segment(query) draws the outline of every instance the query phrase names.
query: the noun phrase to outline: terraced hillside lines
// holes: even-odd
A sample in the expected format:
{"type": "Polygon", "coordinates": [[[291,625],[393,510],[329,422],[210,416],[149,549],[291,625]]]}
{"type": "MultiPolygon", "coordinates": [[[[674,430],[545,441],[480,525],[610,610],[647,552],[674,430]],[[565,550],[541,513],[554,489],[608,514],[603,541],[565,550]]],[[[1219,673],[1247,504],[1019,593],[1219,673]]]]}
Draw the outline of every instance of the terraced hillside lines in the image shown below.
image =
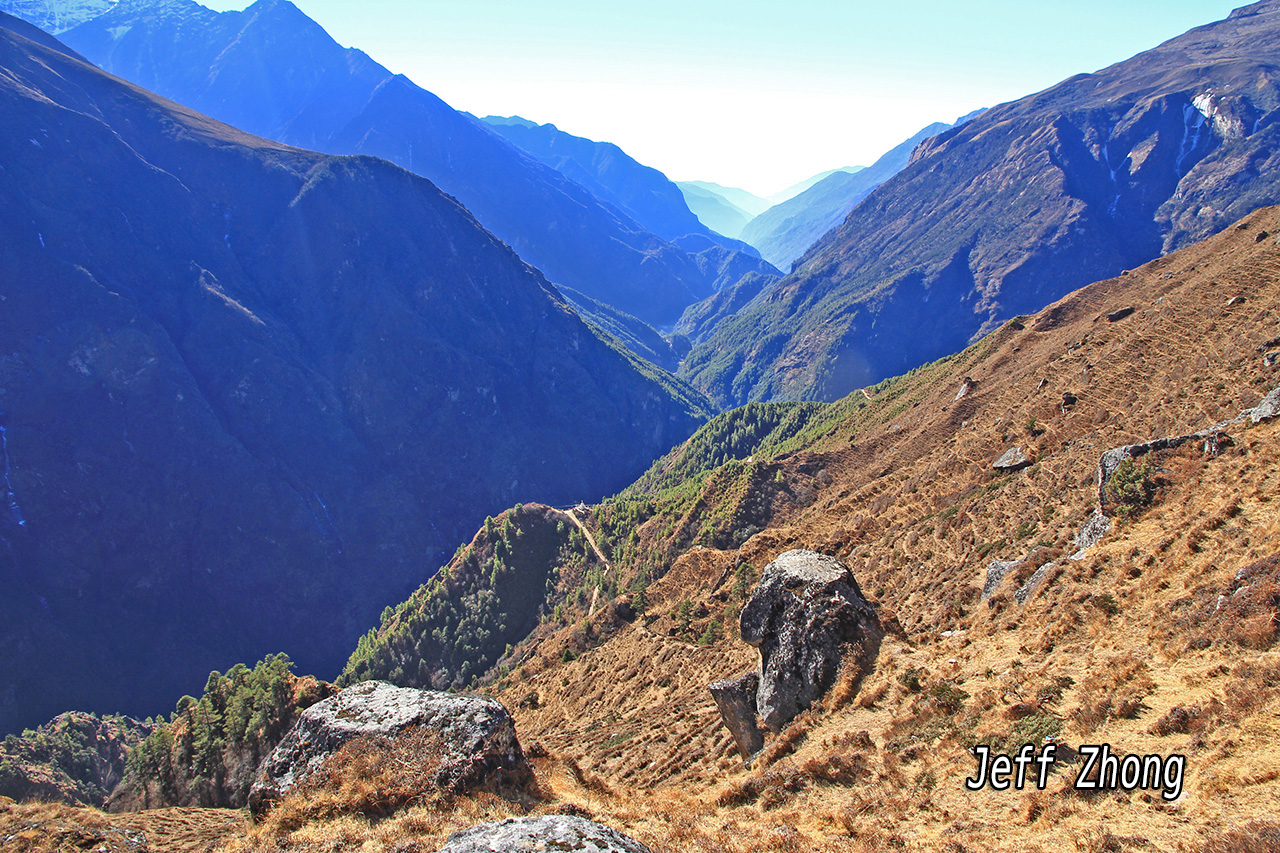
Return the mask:
{"type": "MultiPolygon", "coordinates": [[[[755,651],[741,644],[726,655],[725,649],[696,644],[665,633],[672,627],[671,619],[651,624],[639,619],[570,663],[539,673],[507,690],[508,707],[521,707],[517,724],[525,742],[539,742],[556,755],[572,757],[612,784],[644,789],[671,786],[706,785],[712,781],[707,764],[708,756],[720,761],[736,754],[731,737],[723,728],[706,685],[726,674],[726,666],[735,674],[755,665],[755,651]]],[[[732,555],[707,550],[689,554],[648,590],[653,609],[673,606],[710,587],[732,555]]],[[[544,657],[558,648],[554,641],[538,651],[544,657]]]]}

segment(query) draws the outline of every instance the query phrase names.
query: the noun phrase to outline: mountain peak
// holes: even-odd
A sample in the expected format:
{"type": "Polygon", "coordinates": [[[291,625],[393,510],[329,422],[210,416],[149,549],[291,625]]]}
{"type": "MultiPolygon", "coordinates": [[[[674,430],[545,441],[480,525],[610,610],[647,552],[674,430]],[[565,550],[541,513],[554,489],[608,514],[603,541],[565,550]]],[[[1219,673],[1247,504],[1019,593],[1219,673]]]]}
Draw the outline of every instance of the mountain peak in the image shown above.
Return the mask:
{"type": "Polygon", "coordinates": [[[108,11],[116,4],[116,0],[0,0],[0,10],[33,24],[49,33],[58,34],[108,11]]]}

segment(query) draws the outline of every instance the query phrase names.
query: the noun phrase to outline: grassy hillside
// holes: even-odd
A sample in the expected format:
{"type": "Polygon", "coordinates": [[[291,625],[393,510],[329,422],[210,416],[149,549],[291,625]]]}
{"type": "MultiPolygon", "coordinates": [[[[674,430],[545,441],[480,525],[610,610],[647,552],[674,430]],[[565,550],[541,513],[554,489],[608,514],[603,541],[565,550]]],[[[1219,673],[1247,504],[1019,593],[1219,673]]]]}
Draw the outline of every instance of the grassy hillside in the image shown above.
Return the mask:
{"type": "Polygon", "coordinates": [[[1280,212],[1262,211],[1211,241],[1071,295],[1034,316],[1018,318],[963,352],[824,406],[737,410],[713,421],[626,492],[594,509],[585,521],[610,560],[621,602],[644,590],[644,609],[627,622],[602,606],[513,649],[515,664],[495,682],[498,696],[514,710],[522,738],[547,754],[538,767],[553,809],[573,803],[663,850],[847,849],[1140,850],[1262,849],[1276,831],[1275,719],[1280,703],[1275,566],[1280,552],[1280,516],[1272,499],[1280,466],[1275,422],[1231,424],[1215,456],[1196,442],[1133,467],[1108,497],[1116,528],[1076,560],[1076,533],[1098,506],[1097,461],[1107,448],[1208,428],[1256,404],[1280,379],[1267,355],[1280,346],[1280,212]],[[754,665],[755,652],[736,638],[736,613],[768,560],[791,547],[808,547],[846,560],[891,629],[874,671],[857,693],[843,687],[771,741],[750,769],[743,768],[705,686],[754,665]],[[1049,735],[1069,744],[1110,743],[1116,751],[1187,756],[1185,791],[1172,805],[1151,791],[1088,796],[1071,788],[1072,768],[1054,774],[1046,791],[967,792],[962,781],[974,773],[973,744],[1010,747],[1049,735]],[[1022,559],[987,600],[980,597],[990,561],[1022,559]],[[1020,473],[999,474],[991,462],[1016,445],[1035,462],[1020,473]],[[1024,604],[1014,595],[1044,565],[1024,604]]]}

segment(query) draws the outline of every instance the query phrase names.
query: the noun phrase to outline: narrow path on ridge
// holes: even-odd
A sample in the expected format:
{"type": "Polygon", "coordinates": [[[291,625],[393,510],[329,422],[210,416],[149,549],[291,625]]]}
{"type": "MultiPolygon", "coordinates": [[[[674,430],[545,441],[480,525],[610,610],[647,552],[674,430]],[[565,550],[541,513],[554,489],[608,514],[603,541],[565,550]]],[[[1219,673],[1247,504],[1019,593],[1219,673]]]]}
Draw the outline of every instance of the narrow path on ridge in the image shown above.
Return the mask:
{"type": "Polygon", "coordinates": [[[605,566],[606,570],[612,571],[612,565],[598,546],[592,534],[575,514],[573,510],[557,510],[568,517],[577,527],[581,532],[601,563],[605,566]]]}

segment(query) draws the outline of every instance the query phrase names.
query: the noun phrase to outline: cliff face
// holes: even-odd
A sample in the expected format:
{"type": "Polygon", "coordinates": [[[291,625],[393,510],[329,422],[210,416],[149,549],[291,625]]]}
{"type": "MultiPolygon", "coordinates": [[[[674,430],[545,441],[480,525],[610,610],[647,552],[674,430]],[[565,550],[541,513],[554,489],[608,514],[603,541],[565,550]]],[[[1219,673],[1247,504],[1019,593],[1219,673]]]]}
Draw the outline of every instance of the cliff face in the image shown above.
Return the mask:
{"type": "Polygon", "coordinates": [[[495,508],[533,496],[558,504],[618,489],[696,426],[703,414],[695,396],[597,339],[544,279],[428,181],[374,158],[327,157],[258,139],[121,82],[75,59],[0,28],[0,116],[7,131],[0,143],[0,295],[2,485],[0,729],[36,723],[63,709],[158,711],[199,684],[209,670],[285,649],[308,671],[334,673],[379,610],[428,578],[460,536],[495,508]]]}

